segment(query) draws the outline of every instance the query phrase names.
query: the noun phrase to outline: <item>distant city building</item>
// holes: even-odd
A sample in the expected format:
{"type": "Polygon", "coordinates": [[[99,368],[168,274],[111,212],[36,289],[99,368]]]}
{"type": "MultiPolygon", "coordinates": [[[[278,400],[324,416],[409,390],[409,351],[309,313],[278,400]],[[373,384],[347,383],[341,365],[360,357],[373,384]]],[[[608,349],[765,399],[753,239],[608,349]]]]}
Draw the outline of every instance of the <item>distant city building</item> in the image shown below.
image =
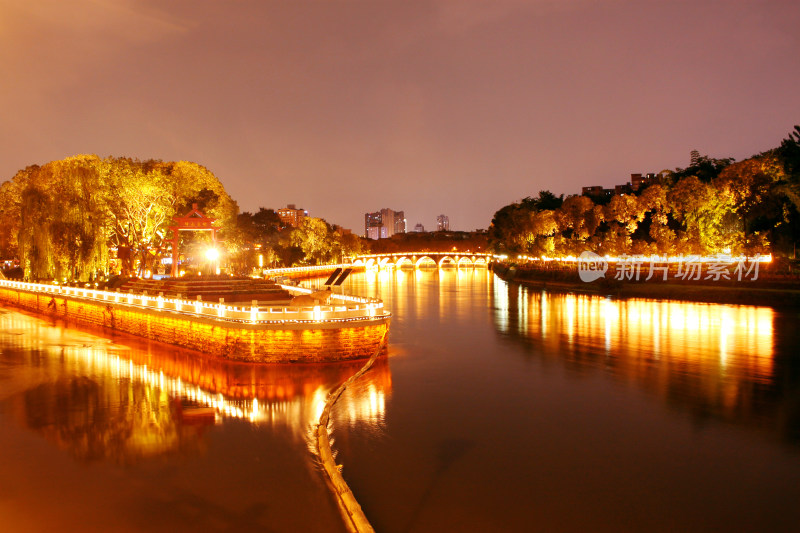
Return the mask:
{"type": "Polygon", "coordinates": [[[388,238],[395,234],[406,232],[406,221],[403,211],[395,211],[385,208],[377,212],[369,213],[365,213],[365,235],[367,238],[374,239],[388,238]]]}
{"type": "Polygon", "coordinates": [[[601,186],[586,186],[582,187],[582,194],[588,196],[595,198],[600,198],[624,194],[629,194],[637,191],[643,187],[660,181],[660,175],[653,173],[649,173],[644,175],[640,173],[632,173],[628,183],[617,185],[612,189],[604,188],[601,186]]]}
{"type": "Polygon", "coordinates": [[[383,228],[382,219],[380,212],[373,213],[365,213],[365,237],[372,239],[377,239],[381,238],[381,229],[383,228]]]}
{"type": "Polygon", "coordinates": [[[614,194],[614,189],[607,189],[600,186],[586,186],[582,188],[582,194],[588,196],[596,197],[600,197],[609,196],[614,194]]]}
{"type": "Polygon", "coordinates": [[[395,216],[393,223],[394,227],[393,234],[402,233],[406,233],[407,229],[407,222],[404,216],[404,211],[394,212],[395,216]]]}
{"type": "Polygon", "coordinates": [[[614,194],[617,195],[629,194],[632,192],[631,185],[628,183],[624,184],[622,184],[614,186],[614,194]]]}
{"type": "Polygon", "coordinates": [[[438,216],[437,217],[437,231],[449,231],[450,229],[449,217],[443,214],[438,216]]]}
{"type": "Polygon", "coordinates": [[[366,235],[367,238],[375,240],[383,238],[389,238],[388,232],[386,227],[380,226],[373,226],[366,229],[366,235]]]}
{"type": "Polygon", "coordinates": [[[425,232],[424,226],[420,223],[417,223],[414,228],[414,232],[425,232]]]}
{"type": "Polygon", "coordinates": [[[287,207],[276,210],[281,221],[285,226],[298,227],[304,218],[308,216],[308,212],[305,210],[296,208],[296,204],[288,204],[287,207]]]}

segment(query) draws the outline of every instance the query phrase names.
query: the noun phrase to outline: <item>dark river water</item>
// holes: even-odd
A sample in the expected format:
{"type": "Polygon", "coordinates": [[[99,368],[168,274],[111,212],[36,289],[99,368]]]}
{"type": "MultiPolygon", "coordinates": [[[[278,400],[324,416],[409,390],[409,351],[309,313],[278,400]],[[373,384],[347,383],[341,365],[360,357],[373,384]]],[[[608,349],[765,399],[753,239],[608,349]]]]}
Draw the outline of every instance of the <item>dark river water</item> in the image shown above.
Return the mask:
{"type": "MultiPolygon", "coordinates": [[[[800,531],[800,315],[768,308],[607,298],[533,291],[500,281],[484,268],[360,273],[346,283],[345,291],[383,298],[393,314],[388,355],[344,394],[332,412],[334,445],[344,476],[377,531],[800,531]]],[[[342,520],[313,453],[309,430],[329,392],[362,364],[259,366],[227,363],[122,336],[68,327],[10,309],[0,312],[0,531],[343,531],[342,520]]]]}

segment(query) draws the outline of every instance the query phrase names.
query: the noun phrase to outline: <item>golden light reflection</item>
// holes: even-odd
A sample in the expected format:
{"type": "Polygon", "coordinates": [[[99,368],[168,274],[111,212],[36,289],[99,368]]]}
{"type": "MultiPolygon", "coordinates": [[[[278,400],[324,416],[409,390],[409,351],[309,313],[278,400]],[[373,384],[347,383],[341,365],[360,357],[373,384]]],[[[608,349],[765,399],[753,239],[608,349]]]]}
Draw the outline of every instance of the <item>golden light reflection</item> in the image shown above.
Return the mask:
{"type": "MultiPolygon", "coordinates": [[[[28,366],[42,369],[51,379],[43,385],[21,387],[25,392],[5,398],[10,391],[0,394],[0,401],[10,401],[20,422],[80,456],[86,456],[86,442],[92,442],[92,458],[112,458],[128,460],[183,449],[188,441],[197,441],[205,427],[232,418],[243,419],[255,424],[286,427],[299,439],[305,439],[309,426],[315,423],[328,393],[364,365],[361,361],[315,365],[263,365],[240,363],[207,357],[197,353],[175,350],[133,339],[121,346],[89,333],[50,325],[40,319],[19,313],[0,313],[0,352],[22,354],[28,366]],[[115,421],[112,427],[105,429],[91,417],[115,421]],[[43,426],[29,421],[41,419],[40,412],[49,422],[43,426]],[[65,399],[63,390],[75,395],[65,399]],[[76,421],[80,422],[80,431],[75,430],[76,421]]],[[[371,370],[360,379],[369,389],[369,394],[351,397],[349,406],[356,420],[363,415],[366,422],[382,420],[386,397],[390,392],[392,382],[386,357],[376,360],[371,370]]]]}
{"type": "Polygon", "coordinates": [[[731,415],[753,396],[755,388],[774,381],[774,312],[771,308],[638,299],[618,300],[592,295],[560,294],[522,288],[495,281],[493,297],[496,327],[502,334],[521,338],[536,347],[541,356],[561,359],[572,370],[581,371],[591,368],[601,368],[619,378],[638,382],[667,396],[675,396],[678,390],[692,390],[683,398],[718,407],[731,415]]]}

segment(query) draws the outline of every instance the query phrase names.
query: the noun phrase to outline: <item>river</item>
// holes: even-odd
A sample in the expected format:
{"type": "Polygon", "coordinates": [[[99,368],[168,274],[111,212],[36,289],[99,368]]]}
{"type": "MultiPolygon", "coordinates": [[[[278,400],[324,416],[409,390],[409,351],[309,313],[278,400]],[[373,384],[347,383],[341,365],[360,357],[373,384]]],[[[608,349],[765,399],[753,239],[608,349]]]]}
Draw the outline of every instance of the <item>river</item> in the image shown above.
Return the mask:
{"type": "MultiPolygon", "coordinates": [[[[343,474],[376,531],[798,531],[800,513],[800,334],[797,313],[768,308],[606,298],[534,291],[504,282],[482,268],[363,273],[354,275],[345,285],[346,292],[383,298],[393,313],[388,355],[343,395],[332,411],[334,446],[343,474]]],[[[312,451],[309,430],[328,392],[358,369],[359,364],[254,366],[221,362],[130,338],[53,323],[7,308],[0,313],[0,429],[0,513],[7,531],[343,531],[342,521],[312,451]]]]}

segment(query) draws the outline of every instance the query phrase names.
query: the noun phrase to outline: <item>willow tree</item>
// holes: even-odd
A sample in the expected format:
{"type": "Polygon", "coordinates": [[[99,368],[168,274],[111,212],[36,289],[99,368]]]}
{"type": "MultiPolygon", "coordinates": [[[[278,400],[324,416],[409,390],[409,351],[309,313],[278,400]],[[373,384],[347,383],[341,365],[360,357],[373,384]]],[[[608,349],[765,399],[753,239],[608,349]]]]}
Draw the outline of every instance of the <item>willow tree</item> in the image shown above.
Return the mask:
{"type": "Polygon", "coordinates": [[[99,159],[95,156],[75,156],[63,160],[50,162],[40,167],[30,167],[18,173],[13,180],[18,188],[19,198],[19,222],[18,241],[20,258],[27,274],[36,278],[54,278],[87,279],[104,268],[108,258],[106,206],[104,200],[102,179],[96,164],[99,159]]]}
{"type": "Polygon", "coordinates": [[[18,237],[20,232],[22,192],[23,183],[27,178],[28,173],[32,171],[34,167],[29,167],[18,172],[14,178],[0,185],[0,258],[7,259],[19,257],[18,237]]]}
{"type": "Polygon", "coordinates": [[[107,268],[110,248],[117,248],[124,273],[132,273],[137,265],[143,270],[165,244],[172,217],[185,214],[185,206],[201,200],[209,215],[219,219],[223,229],[233,226],[238,208],[214,174],[198,164],[187,162],[138,161],[127,158],[100,158],[94,155],[79,155],[22,170],[0,189],[0,218],[8,235],[0,231],[0,243],[7,248],[16,245],[27,276],[37,278],[64,278],[84,280],[107,268]]]}

